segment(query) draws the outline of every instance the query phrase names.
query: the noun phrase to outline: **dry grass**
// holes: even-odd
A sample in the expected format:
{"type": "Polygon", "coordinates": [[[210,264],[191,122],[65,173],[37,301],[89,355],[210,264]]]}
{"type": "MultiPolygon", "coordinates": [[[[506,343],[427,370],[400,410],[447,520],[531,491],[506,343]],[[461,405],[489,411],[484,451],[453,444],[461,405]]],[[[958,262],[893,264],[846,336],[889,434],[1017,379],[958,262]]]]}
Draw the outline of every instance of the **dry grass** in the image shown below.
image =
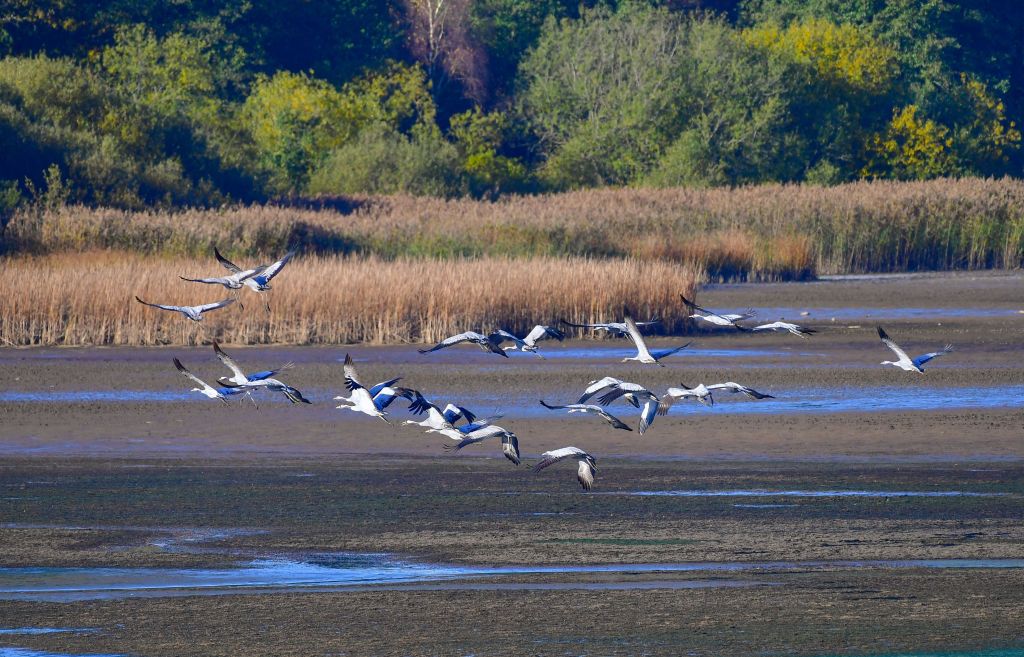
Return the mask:
{"type": "Polygon", "coordinates": [[[247,206],[214,211],[139,212],[71,207],[48,213],[24,212],[13,218],[3,237],[9,250],[40,253],[106,248],[170,255],[208,255],[213,245],[248,256],[277,254],[296,244],[307,252],[375,254],[384,258],[416,257],[441,258],[496,256],[524,257],[533,256],[639,257],[702,263],[711,278],[797,278],[815,273],[1002,267],[1012,268],[1024,265],[1024,181],[965,179],[908,183],[869,182],[830,187],[770,185],[735,189],[593,190],[553,195],[505,198],[498,202],[405,197],[386,197],[322,200],[317,207],[247,206]]]}
{"type": "Polygon", "coordinates": [[[693,292],[700,270],[667,262],[630,259],[536,258],[530,260],[488,257],[470,260],[385,259],[357,256],[297,257],[274,282],[269,315],[252,291],[243,290],[244,311],[236,305],[209,314],[200,324],[180,315],[143,306],[132,300],[135,295],[153,303],[198,304],[226,297],[223,287],[182,282],[177,275],[210,275],[220,271],[214,259],[160,258],[116,251],[0,259],[0,342],[18,345],[121,345],[196,344],[216,339],[233,343],[322,343],[432,341],[469,329],[488,331],[500,327],[522,332],[538,322],[591,321],[619,316],[625,301],[640,314],[658,313],[670,329],[681,325],[683,312],[677,294],[693,292]]]}

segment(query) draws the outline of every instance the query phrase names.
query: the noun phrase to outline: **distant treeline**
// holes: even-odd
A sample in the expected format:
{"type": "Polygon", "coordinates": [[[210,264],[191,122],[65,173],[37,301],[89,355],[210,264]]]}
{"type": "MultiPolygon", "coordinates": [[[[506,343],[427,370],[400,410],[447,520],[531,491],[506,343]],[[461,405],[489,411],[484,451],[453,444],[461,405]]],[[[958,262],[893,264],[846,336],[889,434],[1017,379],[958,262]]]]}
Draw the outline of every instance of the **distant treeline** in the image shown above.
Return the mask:
{"type": "Polygon", "coordinates": [[[231,255],[248,258],[278,257],[291,247],[307,254],[372,256],[386,260],[411,259],[452,260],[489,257],[583,257],[684,263],[714,280],[799,279],[819,273],[833,273],[1024,266],[1024,181],[1008,179],[945,179],[922,182],[874,181],[826,187],[809,185],[769,185],[715,189],[609,189],[526,196],[508,195],[496,201],[398,196],[354,197],[322,200],[316,207],[280,204],[233,206],[217,209],[135,211],[82,206],[30,207],[15,212],[0,243],[7,251],[32,254],[109,250],[209,260],[214,246],[231,255]]]}
{"type": "Polygon", "coordinates": [[[563,191],[607,186],[694,187],[800,182],[828,185],[861,180],[1020,175],[1024,170],[1019,125],[1024,109],[1024,13],[1003,0],[681,0],[605,2],[564,0],[252,0],[242,3],[72,0],[9,0],[0,6],[0,219],[20,205],[55,207],[72,202],[126,208],[201,206],[323,195],[392,194],[493,198],[509,192],[563,191]]]}

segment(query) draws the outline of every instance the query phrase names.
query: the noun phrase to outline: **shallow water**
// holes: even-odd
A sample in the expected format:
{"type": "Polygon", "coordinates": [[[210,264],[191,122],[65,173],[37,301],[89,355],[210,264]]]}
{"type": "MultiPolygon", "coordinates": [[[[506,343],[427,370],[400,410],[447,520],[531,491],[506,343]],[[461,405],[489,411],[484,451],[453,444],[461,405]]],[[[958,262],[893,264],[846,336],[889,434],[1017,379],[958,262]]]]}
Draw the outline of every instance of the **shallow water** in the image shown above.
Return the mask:
{"type": "MultiPolygon", "coordinates": [[[[1008,493],[992,492],[943,491],[879,491],[857,490],[825,490],[821,491],[803,490],[780,490],[776,491],[759,489],[741,490],[676,490],[608,491],[591,493],[597,495],[686,497],[795,497],[818,498],[849,497],[887,498],[892,497],[924,497],[928,498],[945,497],[1006,497],[1008,493]]],[[[790,506],[788,505],[756,505],[760,506],[790,506]]]]}
{"type": "Polygon", "coordinates": [[[794,504],[733,504],[733,508],[760,509],[796,508],[800,505],[794,504]]]}
{"type": "MultiPolygon", "coordinates": [[[[920,410],[1024,407],[1024,385],[990,387],[959,387],[955,388],[891,386],[868,388],[851,387],[831,388],[761,389],[763,393],[773,394],[776,399],[750,400],[738,394],[716,394],[714,406],[709,407],[690,400],[675,403],[669,411],[670,415],[729,414],[771,414],[830,413],[872,411],[911,411],[920,410]]],[[[516,416],[526,415],[535,417],[555,413],[538,405],[530,406],[527,399],[515,400],[505,397],[504,402],[510,407],[517,402],[516,416]]],[[[627,421],[639,412],[626,404],[617,402],[608,407],[610,413],[627,421]]],[[[572,403],[567,400],[547,399],[548,403],[572,403]]],[[[471,405],[473,400],[465,399],[464,404],[471,405]]],[[[493,404],[498,398],[486,400],[493,404]]]]}
{"type": "Polygon", "coordinates": [[[0,645],[0,657],[124,657],[124,655],[113,655],[109,653],[81,653],[74,655],[67,653],[53,653],[42,650],[33,650],[30,648],[17,648],[9,647],[5,648],[0,645]]]}
{"type": "Polygon", "coordinates": [[[171,402],[194,401],[212,401],[196,393],[185,391],[120,390],[110,391],[86,390],[77,391],[0,391],[0,402],[31,403],[29,402],[60,403],[106,402],[114,403],[135,402],[171,402]]]}
{"type": "MultiPolygon", "coordinates": [[[[988,649],[965,652],[931,653],[902,653],[894,654],[888,653],[880,655],[864,655],[855,657],[1024,657],[1024,648],[1010,648],[1006,649],[988,649]]],[[[849,655],[822,655],[818,657],[852,657],[849,655]]]]}
{"type": "MultiPolygon", "coordinates": [[[[186,569],[152,568],[0,568],[0,599],[21,600],[68,601],[146,596],[155,597],[203,594],[221,594],[244,591],[255,592],[302,589],[425,583],[511,575],[556,574],[703,572],[707,573],[820,569],[902,568],[1024,568],[1024,559],[969,560],[965,559],[932,560],[765,562],[704,562],[653,564],[613,564],[578,566],[531,566],[491,567],[432,564],[400,560],[381,554],[330,554],[306,561],[286,559],[255,559],[230,568],[186,569]]],[[[473,582],[461,582],[459,588],[473,588],[473,582]]],[[[494,583],[481,583],[479,587],[490,587],[494,583]]],[[[593,582],[583,582],[582,586],[594,586],[593,582]]],[[[574,583],[562,583],[570,589],[574,583]]]]}
{"type": "Polygon", "coordinates": [[[64,633],[85,634],[91,634],[100,631],[94,627],[0,627],[0,636],[5,636],[5,634],[19,634],[19,636],[34,636],[34,634],[60,634],[64,633]]]}
{"type": "Polygon", "coordinates": [[[931,307],[891,308],[856,307],[753,307],[757,314],[755,318],[742,322],[741,325],[750,326],[780,320],[792,321],[799,324],[801,320],[814,324],[834,319],[838,321],[865,320],[876,321],[969,318],[986,318],[1013,317],[1024,318],[1017,309],[931,307]]]}
{"type": "MultiPolygon", "coordinates": [[[[177,403],[186,402],[219,403],[197,392],[191,391],[187,390],[103,390],[51,391],[0,391],[0,402],[25,403],[136,403],[158,402],[177,403]]],[[[290,403],[283,396],[265,391],[254,391],[258,405],[278,403],[283,404],[290,403]]],[[[252,405],[249,399],[243,394],[227,398],[230,404],[252,405]]],[[[326,390],[309,398],[314,402],[329,398],[326,390]]],[[[303,391],[308,396],[309,392],[303,391]]]]}
{"type": "MultiPolygon", "coordinates": [[[[714,406],[708,407],[691,400],[676,403],[669,412],[673,415],[727,414],[786,414],[876,411],[904,411],[950,409],[979,409],[1024,407],[1024,385],[982,387],[922,387],[910,386],[768,389],[761,391],[775,395],[775,399],[749,400],[741,395],[720,393],[716,395],[714,406]]],[[[0,402],[37,403],[66,403],[81,402],[104,403],[155,402],[180,403],[218,403],[195,393],[184,391],[123,391],[0,391],[0,402]]],[[[471,408],[500,409],[509,416],[524,418],[557,418],[565,412],[551,411],[540,406],[535,395],[500,395],[464,394],[459,397],[459,403],[471,408]]],[[[624,403],[616,403],[608,407],[610,412],[629,422],[639,412],[624,403]]],[[[574,391],[560,399],[552,393],[543,396],[548,403],[574,403],[579,393],[574,391]]],[[[259,404],[289,404],[280,395],[262,396],[259,404]]],[[[312,390],[306,394],[315,403],[328,397],[327,391],[312,390]]],[[[403,420],[407,414],[400,408],[392,412],[395,417],[403,420]]],[[[249,402],[243,399],[239,401],[232,400],[232,405],[249,402]]],[[[572,420],[587,421],[582,416],[572,420]]]]}
{"type": "MultiPolygon", "coordinates": [[[[607,360],[612,362],[636,355],[636,350],[629,341],[620,344],[610,343],[603,343],[585,347],[560,347],[554,346],[540,349],[540,353],[547,359],[570,359],[581,360],[592,359],[607,360]]],[[[753,349],[746,348],[736,349],[713,349],[691,346],[667,358],[664,362],[669,363],[671,359],[696,358],[761,358],[808,356],[825,356],[819,353],[797,352],[787,350],[753,349]]],[[[521,354],[527,357],[540,361],[538,357],[531,354],[521,354]]],[[[656,351],[667,347],[658,347],[651,350],[656,351]]]]}

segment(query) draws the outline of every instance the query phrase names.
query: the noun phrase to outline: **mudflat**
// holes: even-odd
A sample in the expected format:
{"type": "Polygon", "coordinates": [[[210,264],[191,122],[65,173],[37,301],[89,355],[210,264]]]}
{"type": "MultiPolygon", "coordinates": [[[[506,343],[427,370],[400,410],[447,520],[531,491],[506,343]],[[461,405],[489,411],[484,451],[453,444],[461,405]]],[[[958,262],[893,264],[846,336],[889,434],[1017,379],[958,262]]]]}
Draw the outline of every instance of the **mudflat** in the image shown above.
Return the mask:
{"type": "MultiPolygon", "coordinates": [[[[209,349],[1,349],[0,359],[0,644],[69,654],[194,655],[380,654],[385,655],[877,654],[919,652],[1024,651],[1024,570],[1013,561],[1024,559],[1024,318],[1024,279],[1018,273],[867,278],[794,284],[708,286],[699,303],[724,310],[754,307],[765,321],[785,318],[820,330],[810,338],[718,330],[651,340],[658,347],[694,342],[662,368],[619,363],[631,350],[626,341],[581,339],[541,345],[545,359],[518,353],[507,360],[464,346],[421,356],[413,345],[316,347],[225,347],[243,366],[255,370],[295,361],[295,368],[281,376],[315,403],[295,406],[269,395],[225,406],[196,394],[170,362],[176,356],[207,381],[227,373],[209,349]],[[383,554],[402,564],[521,569],[513,572],[324,586],[292,578],[279,585],[175,589],[173,597],[153,586],[85,593],[63,602],[26,592],[29,571],[84,591],[91,569],[122,569],[127,582],[141,569],[232,572],[270,563],[313,575],[346,555],[383,554]],[[517,433],[525,462],[517,469],[488,441],[448,455],[442,438],[398,423],[412,418],[398,402],[390,410],[395,426],[334,408],[333,396],[345,393],[340,362],[351,352],[365,384],[396,377],[439,402],[459,402],[480,414],[505,413],[499,424],[517,433]],[[607,374],[644,384],[659,393],[671,385],[736,381],[776,397],[759,401],[720,395],[712,408],[680,402],[644,434],[614,430],[594,416],[568,416],[541,408],[538,401],[574,402],[587,383],[607,374]],[[573,462],[530,473],[539,452],[568,445],[582,447],[598,457],[597,481],[591,494],[578,489],[573,462]],[[876,338],[876,323],[914,355],[952,343],[956,350],[915,375],[879,365],[893,356],[876,338]],[[2,633],[21,628],[80,629],[42,634],[2,633]],[[625,566],[626,572],[572,567],[625,566]]],[[[638,410],[619,402],[608,408],[635,428],[638,410]]]]}

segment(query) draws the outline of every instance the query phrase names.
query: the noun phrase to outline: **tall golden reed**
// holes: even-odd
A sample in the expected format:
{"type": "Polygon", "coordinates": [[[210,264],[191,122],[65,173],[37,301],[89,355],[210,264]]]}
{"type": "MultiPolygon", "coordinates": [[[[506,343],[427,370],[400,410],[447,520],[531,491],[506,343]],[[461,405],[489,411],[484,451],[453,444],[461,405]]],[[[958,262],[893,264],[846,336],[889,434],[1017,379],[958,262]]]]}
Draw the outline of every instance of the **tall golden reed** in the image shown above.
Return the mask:
{"type": "Polygon", "coordinates": [[[23,212],[13,218],[3,237],[9,250],[37,253],[106,248],[170,255],[208,255],[214,246],[249,256],[278,254],[297,244],[307,252],[375,254],[384,257],[431,257],[572,255],[594,257],[635,257],[704,262],[713,277],[740,278],[799,277],[811,272],[826,273],[1021,266],[1024,261],[1024,180],[947,179],[922,182],[862,182],[830,187],[806,185],[766,185],[727,189],[604,189],[535,196],[508,196],[496,202],[399,196],[321,200],[318,207],[249,206],[210,210],[132,212],[72,207],[47,213],[23,212]]]}
{"type": "Polygon", "coordinates": [[[243,310],[237,304],[211,313],[199,324],[179,314],[146,307],[133,301],[136,295],[149,302],[184,305],[211,302],[228,296],[223,287],[183,282],[177,276],[220,275],[223,271],[213,259],[164,258],[121,252],[91,252],[0,259],[0,342],[17,345],[124,345],[197,344],[215,339],[230,343],[282,343],[295,344],[432,341],[470,329],[489,331],[500,327],[523,333],[536,323],[597,321],[619,316],[626,302],[640,315],[659,314],[669,328],[680,323],[684,314],[677,294],[692,293],[700,275],[697,266],[632,259],[539,258],[519,259],[488,257],[470,260],[382,259],[375,257],[297,257],[272,284],[269,315],[257,295],[242,289],[243,310]]]}

